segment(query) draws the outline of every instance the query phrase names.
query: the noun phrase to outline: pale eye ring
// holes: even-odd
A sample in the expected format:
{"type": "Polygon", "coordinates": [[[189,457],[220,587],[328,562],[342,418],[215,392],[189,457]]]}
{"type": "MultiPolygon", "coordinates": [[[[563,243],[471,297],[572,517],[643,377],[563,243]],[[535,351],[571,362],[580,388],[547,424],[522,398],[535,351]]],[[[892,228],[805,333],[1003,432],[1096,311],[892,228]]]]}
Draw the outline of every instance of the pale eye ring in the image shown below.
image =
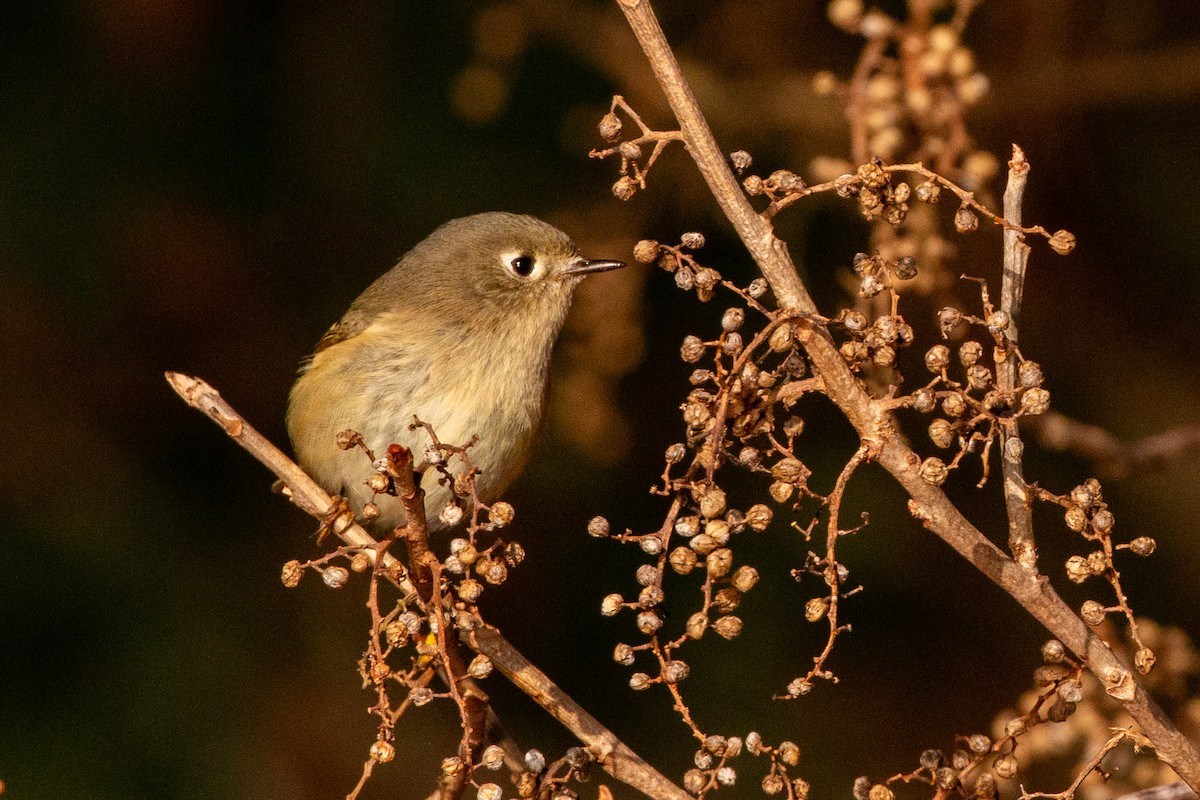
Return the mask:
{"type": "Polygon", "coordinates": [[[535,266],[535,262],[533,257],[528,255],[520,255],[513,258],[510,262],[510,267],[515,274],[521,277],[527,277],[531,275],[535,266]]]}

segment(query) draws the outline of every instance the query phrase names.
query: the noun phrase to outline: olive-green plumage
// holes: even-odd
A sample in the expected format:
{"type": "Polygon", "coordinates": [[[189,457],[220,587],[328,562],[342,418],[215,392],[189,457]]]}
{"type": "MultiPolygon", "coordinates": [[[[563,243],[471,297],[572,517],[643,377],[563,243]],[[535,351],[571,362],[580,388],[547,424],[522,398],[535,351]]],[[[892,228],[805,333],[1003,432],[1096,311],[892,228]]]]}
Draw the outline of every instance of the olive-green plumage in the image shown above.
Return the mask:
{"type": "MultiPolygon", "coordinates": [[[[300,464],[328,491],[346,496],[357,513],[373,496],[366,482],[373,468],[361,450],[342,451],[335,442],[339,431],[355,429],[379,457],[391,442],[412,448],[418,460],[428,439],[423,431],[409,431],[414,415],[431,424],[442,442],[461,445],[477,433],[480,439],[469,454],[481,472],[475,487],[484,503],[496,500],[525,465],[542,412],[552,346],[565,318],[574,289],[585,274],[624,266],[616,261],[589,261],[579,256],[569,237],[551,225],[528,216],[494,212],[452,220],[438,228],[363,292],[318,343],[291,392],[286,424],[300,464]]],[[[451,497],[431,469],[422,480],[430,529],[442,528],[438,513],[451,497]]],[[[395,497],[375,497],[381,513],[373,526],[384,531],[404,523],[404,513],[395,497]]]]}

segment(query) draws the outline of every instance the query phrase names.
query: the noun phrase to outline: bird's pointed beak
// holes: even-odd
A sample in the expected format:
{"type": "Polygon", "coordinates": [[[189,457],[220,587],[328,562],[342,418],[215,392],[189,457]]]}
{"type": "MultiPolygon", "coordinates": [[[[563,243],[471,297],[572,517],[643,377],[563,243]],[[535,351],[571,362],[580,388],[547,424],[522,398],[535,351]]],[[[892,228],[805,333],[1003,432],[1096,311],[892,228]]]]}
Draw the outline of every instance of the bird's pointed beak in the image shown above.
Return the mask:
{"type": "Polygon", "coordinates": [[[613,260],[590,260],[580,258],[575,261],[565,270],[561,274],[565,277],[582,277],[590,274],[614,270],[625,267],[625,262],[613,260]]]}

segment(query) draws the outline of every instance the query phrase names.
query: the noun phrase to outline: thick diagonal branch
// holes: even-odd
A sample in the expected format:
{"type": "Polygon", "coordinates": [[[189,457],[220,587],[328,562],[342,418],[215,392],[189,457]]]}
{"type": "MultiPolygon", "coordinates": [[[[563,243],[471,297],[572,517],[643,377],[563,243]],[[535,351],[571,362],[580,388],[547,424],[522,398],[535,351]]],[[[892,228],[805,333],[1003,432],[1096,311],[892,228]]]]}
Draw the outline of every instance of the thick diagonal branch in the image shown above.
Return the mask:
{"type": "MultiPolygon", "coordinates": [[[[1025,568],[1002,552],[962,515],[941,490],[923,480],[918,471],[922,460],[897,435],[891,415],[872,399],[848,367],[825,330],[809,326],[803,339],[809,356],[825,382],[829,396],[852,423],[863,441],[877,449],[877,461],[911,494],[910,510],[933,532],[1008,593],[1056,637],[1084,660],[1090,670],[1100,678],[1108,693],[1120,701],[1154,745],[1159,756],[1193,787],[1200,787],[1200,755],[1145,692],[1132,673],[1059,597],[1044,576],[1025,568]]],[[[773,235],[771,228],[754,210],[733,177],[668,44],[648,0],[617,0],[678,120],[687,147],[706,182],[785,309],[816,313],[816,308],[795,269],[784,243],[773,235]]]]}

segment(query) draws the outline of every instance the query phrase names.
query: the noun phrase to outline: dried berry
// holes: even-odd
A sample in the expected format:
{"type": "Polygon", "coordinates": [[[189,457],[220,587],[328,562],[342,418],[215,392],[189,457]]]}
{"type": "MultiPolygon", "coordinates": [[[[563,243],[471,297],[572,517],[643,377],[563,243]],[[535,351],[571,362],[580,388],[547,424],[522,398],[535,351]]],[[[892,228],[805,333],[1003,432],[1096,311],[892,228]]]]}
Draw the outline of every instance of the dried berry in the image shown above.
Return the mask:
{"type": "Polygon", "coordinates": [[[657,241],[647,239],[638,241],[633,250],[635,260],[642,263],[651,263],[658,259],[659,254],[661,251],[661,246],[657,241]]]}
{"type": "Polygon", "coordinates": [[[979,224],[979,220],[976,214],[967,206],[963,204],[957,211],[955,215],[954,222],[956,230],[960,233],[965,233],[973,231],[977,229],[979,224]]]}
{"type": "Polygon", "coordinates": [[[622,176],[612,185],[612,193],[618,199],[624,201],[631,199],[638,189],[638,182],[630,176],[622,176]]]}
{"type": "Polygon", "coordinates": [[[1052,249],[1057,253],[1061,255],[1066,255],[1070,253],[1075,249],[1076,243],[1076,237],[1070,232],[1066,230],[1059,230],[1050,237],[1049,242],[1052,249]]]}
{"type": "Polygon", "coordinates": [[[622,128],[622,124],[619,118],[611,112],[604,115],[601,119],[598,125],[598,131],[602,139],[610,142],[615,141],[619,138],[622,128]]]}

